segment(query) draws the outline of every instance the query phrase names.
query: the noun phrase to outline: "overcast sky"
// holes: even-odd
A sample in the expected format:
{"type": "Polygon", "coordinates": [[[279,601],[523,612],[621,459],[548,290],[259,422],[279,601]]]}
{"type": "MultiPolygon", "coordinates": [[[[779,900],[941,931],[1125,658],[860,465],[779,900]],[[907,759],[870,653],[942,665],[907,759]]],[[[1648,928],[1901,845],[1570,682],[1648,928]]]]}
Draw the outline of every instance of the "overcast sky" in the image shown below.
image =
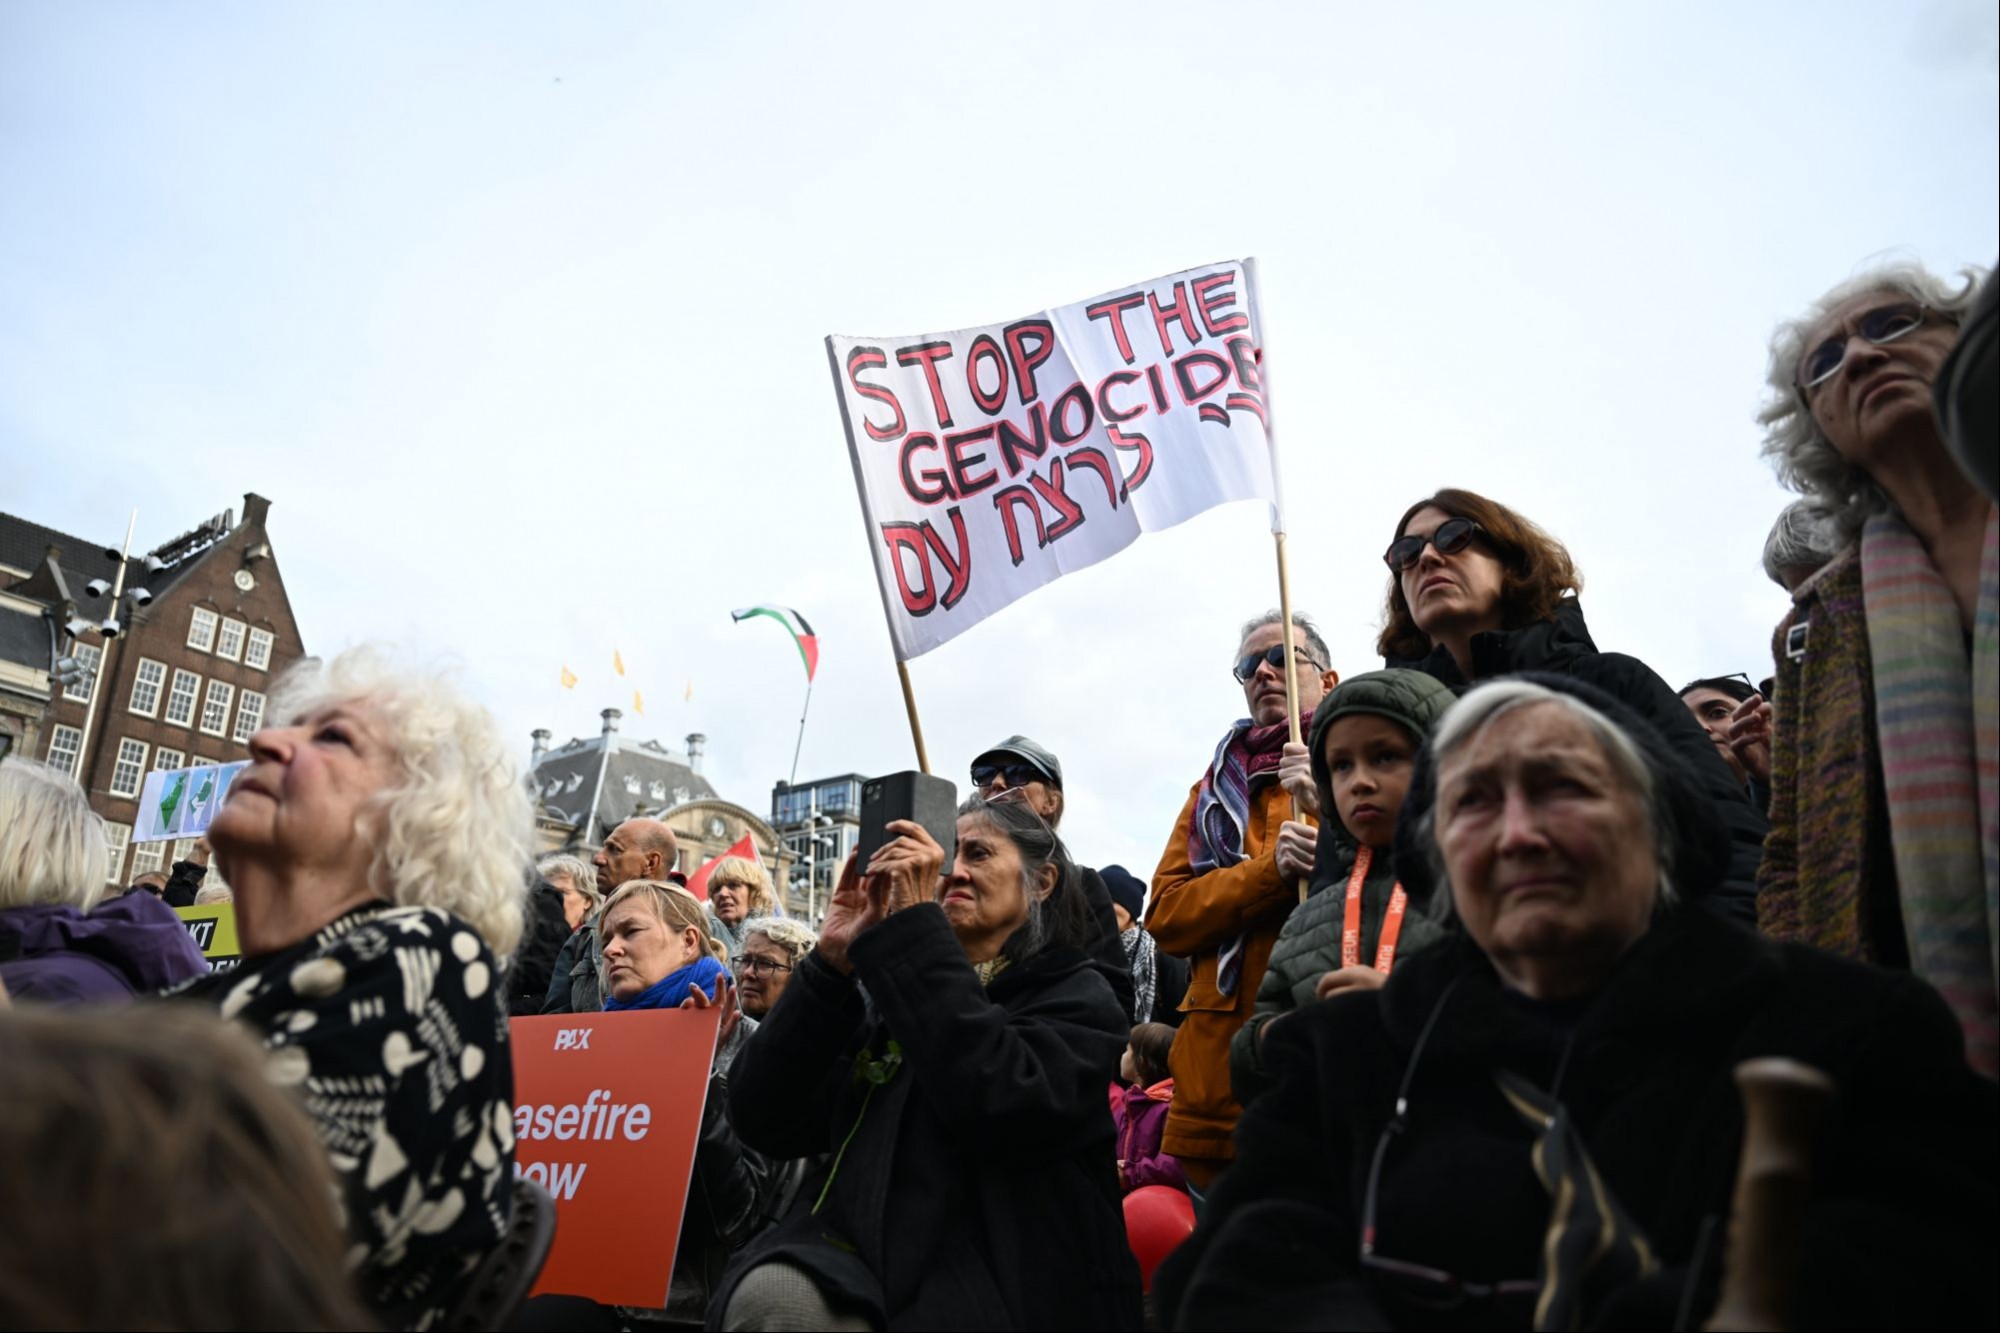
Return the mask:
{"type": "MultiPolygon", "coordinates": [[[[148,547],[257,491],[271,498],[273,544],[310,651],[381,639],[454,660],[510,733],[594,734],[600,707],[624,706],[628,734],[710,737],[709,775],[724,795],[763,813],[791,758],[804,674],[775,624],[731,625],[731,607],[768,600],[797,606],[823,636],[802,777],[914,764],[821,339],[830,332],[921,332],[1014,318],[1177,268],[1254,253],[1261,261],[1288,497],[1295,605],[1319,617],[1342,673],[1373,669],[1391,526],[1405,505],[1443,484],[1488,492],[1561,536],[1586,572],[1585,608],[1599,646],[1641,656],[1666,678],[1770,669],[1769,635],[1787,603],[1759,570],[1760,543],[1781,504],[1754,425],[1771,325],[1884,251],[1948,270],[1998,252],[1995,9],[1991,3],[1229,5],[128,4],[6,0],[0,22],[0,509],[110,542],[134,505],[148,547]]],[[[1063,757],[1078,858],[1150,873],[1182,801],[1243,699],[1227,673],[1239,622],[1277,602],[1263,506],[1221,507],[1050,587],[910,665],[934,764],[956,780],[984,744],[1025,730],[1063,757]]]]}

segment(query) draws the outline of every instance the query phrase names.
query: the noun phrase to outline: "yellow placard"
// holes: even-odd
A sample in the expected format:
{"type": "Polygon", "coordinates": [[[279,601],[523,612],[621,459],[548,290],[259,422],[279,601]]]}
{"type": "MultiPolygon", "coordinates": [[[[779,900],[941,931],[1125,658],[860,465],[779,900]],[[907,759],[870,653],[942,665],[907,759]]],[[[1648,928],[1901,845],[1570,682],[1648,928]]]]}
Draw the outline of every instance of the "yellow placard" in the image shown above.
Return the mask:
{"type": "Polygon", "coordinates": [[[175,908],[205,958],[214,966],[233,965],[240,957],[233,903],[213,903],[204,905],[175,908]]]}

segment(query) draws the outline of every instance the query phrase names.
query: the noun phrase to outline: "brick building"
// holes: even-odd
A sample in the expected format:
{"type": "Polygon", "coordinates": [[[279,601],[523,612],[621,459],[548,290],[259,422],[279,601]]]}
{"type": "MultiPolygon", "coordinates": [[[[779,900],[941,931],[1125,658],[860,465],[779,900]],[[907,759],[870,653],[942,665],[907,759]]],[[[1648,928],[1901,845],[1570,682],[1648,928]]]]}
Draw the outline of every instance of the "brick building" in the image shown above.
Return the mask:
{"type": "Polygon", "coordinates": [[[117,583],[119,550],[0,513],[0,735],[14,752],[44,760],[76,776],[107,823],[113,854],[110,880],[118,885],[187,851],[184,845],[127,845],[145,772],[236,758],[262,721],[272,680],[305,653],[266,527],[270,501],[246,493],[241,520],[227,512],[126,562],[123,600],[114,608],[110,593],[91,594],[93,582],[117,583]],[[88,673],[66,690],[51,681],[55,659],[76,656],[88,673]],[[113,638],[99,628],[114,613],[124,624],[113,638]],[[150,594],[141,606],[130,595],[137,588],[150,594]]]}

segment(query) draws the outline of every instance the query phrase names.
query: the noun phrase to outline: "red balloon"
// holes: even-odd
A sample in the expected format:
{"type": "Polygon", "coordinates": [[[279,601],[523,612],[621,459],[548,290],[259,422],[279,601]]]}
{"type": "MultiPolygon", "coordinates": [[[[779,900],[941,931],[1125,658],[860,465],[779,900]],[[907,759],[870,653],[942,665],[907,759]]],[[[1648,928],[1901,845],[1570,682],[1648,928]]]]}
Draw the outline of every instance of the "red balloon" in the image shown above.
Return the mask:
{"type": "Polygon", "coordinates": [[[1184,1191],[1166,1185],[1147,1185],[1125,1194],[1123,1204],[1128,1243],[1141,1271],[1143,1289],[1149,1292],[1156,1267],[1193,1231],[1195,1221],[1192,1202],[1184,1191]]]}

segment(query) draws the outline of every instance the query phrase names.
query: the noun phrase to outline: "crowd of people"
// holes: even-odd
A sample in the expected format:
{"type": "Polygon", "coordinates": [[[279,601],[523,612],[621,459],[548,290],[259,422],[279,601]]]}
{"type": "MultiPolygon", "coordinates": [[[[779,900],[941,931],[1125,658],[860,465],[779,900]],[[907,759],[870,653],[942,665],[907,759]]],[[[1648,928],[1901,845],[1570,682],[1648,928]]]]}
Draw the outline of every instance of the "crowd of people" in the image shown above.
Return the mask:
{"type": "Polygon", "coordinates": [[[461,1328],[519,1206],[509,1018],[679,1008],[719,1010],[673,1271],[657,1309],[541,1295],[508,1312],[512,1328],[1697,1327],[1753,1266],[1759,1327],[1994,1326],[2000,1310],[1986,1264],[2000,1233],[2000,526],[1994,462],[1993,286],[1894,265],[1841,284],[1774,335],[1763,424],[1777,475],[1798,493],[1764,543],[1765,572],[1792,596],[1764,679],[1718,673],[1675,690],[1641,659],[1597,646],[1584,616],[1580,567],[1558,538],[1498,499],[1447,487],[1387,524],[1380,669],[1342,673],[1309,617],[1254,616],[1228,658],[1246,707],[1203,758],[1155,867],[1079,866],[1061,837],[1066,773],[1048,748],[1015,733],[972,758],[949,849],[923,823],[895,821],[868,860],[850,859],[821,922],[790,920],[756,860],[727,858],[691,893],[668,825],[634,817],[588,854],[531,855],[531,802],[494,719],[449,680],[363,648],[289,673],[196,857],[107,898],[104,829],[74,780],[25,759],[0,763],[0,1323],[41,1327],[461,1328]],[[1831,1093],[1795,1208],[1749,1209],[1741,1068],[1779,1056],[1831,1093]],[[211,973],[174,909],[229,895],[243,961],[211,973]],[[1169,1247],[1153,1247],[1159,1217],[1185,1218],[1169,1247]]]}

